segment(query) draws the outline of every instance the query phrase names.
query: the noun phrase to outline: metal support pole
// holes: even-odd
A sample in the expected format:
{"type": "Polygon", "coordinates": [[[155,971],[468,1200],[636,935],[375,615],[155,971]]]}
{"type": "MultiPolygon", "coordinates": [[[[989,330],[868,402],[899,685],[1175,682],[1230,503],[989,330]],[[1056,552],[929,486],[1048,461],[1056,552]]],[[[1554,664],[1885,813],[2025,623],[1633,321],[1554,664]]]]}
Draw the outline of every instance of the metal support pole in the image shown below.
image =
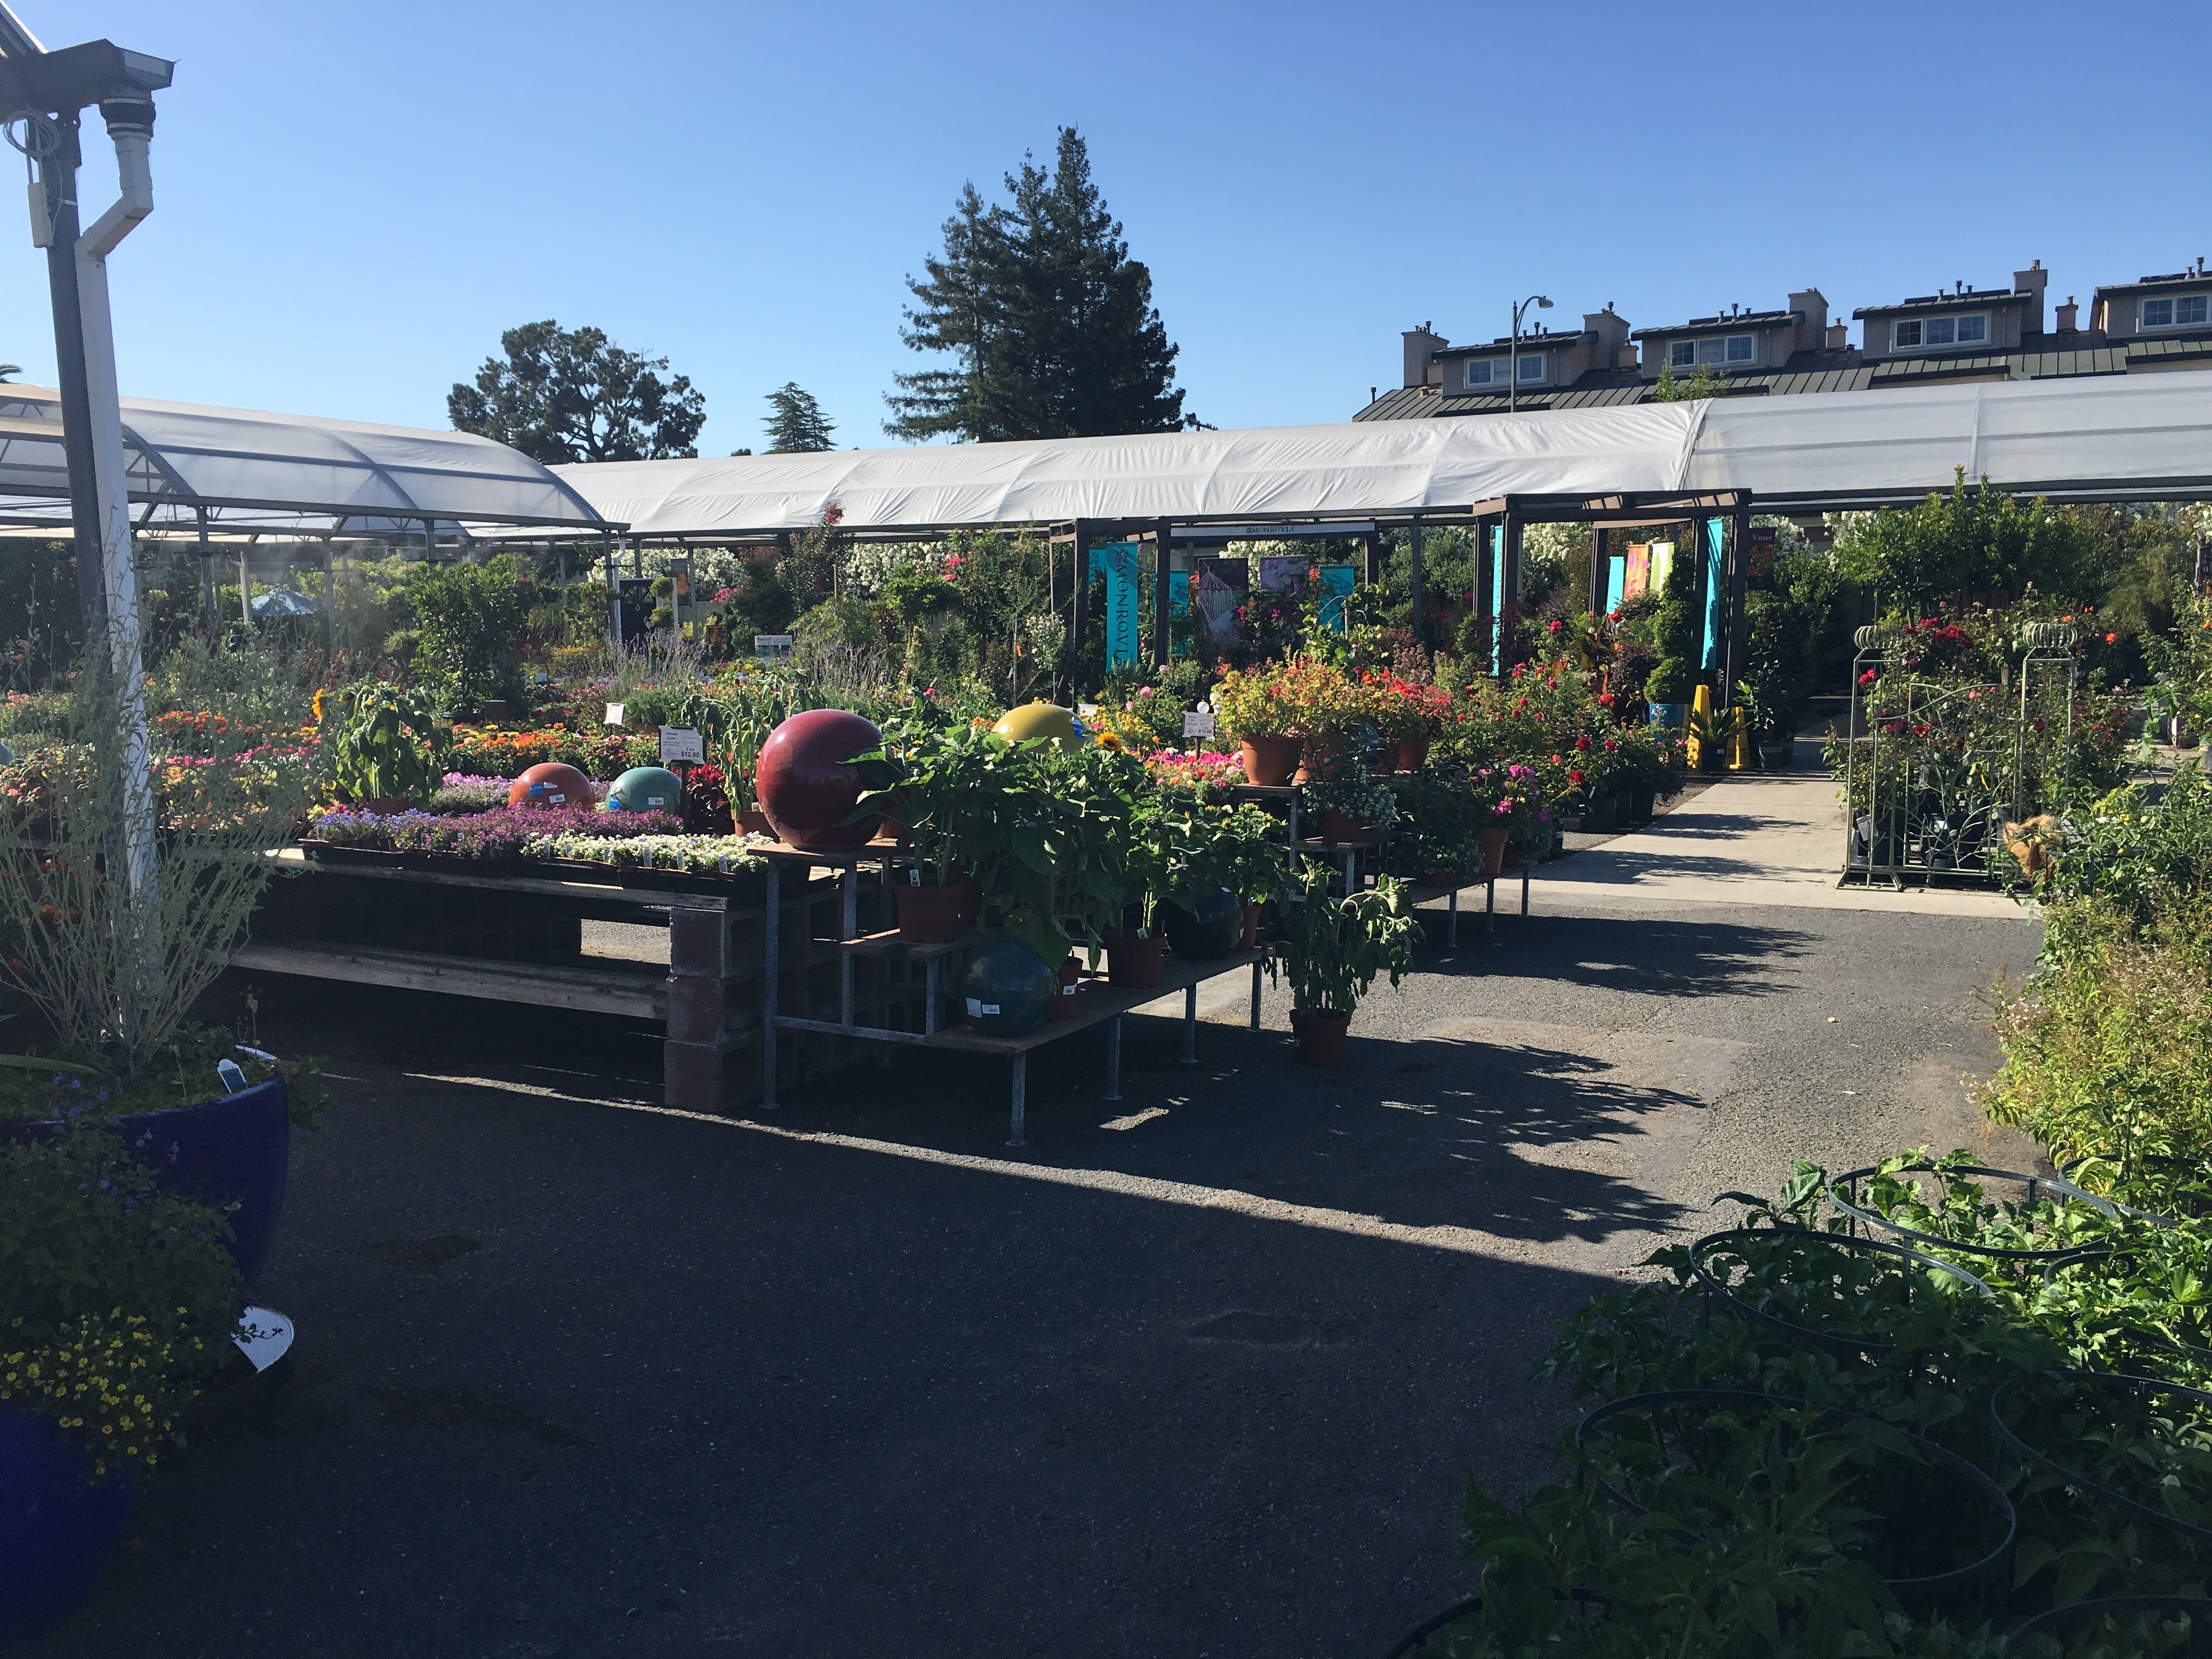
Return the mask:
{"type": "Polygon", "coordinates": [[[776,859],[766,860],[763,1014],[761,1049],[762,1085],[761,1109],[765,1111],[776,1110],[777,1026],[781,944],[780,864],[776,859]]]}
{"type": "Polygon", "coordinates": [[[1495,876],[1486,880],[1486,933],[1495,933],[1495,876]]]}
{"type": "Polygon", "coordinates": [[[248,556],[252,543],[250,538],[247,543],[241,544],[239,554],[239,571],[240,592],[241,620],[250,630],[252,624],[250,605],[250,579],[248,572],[248,556]]]}
{"type": "Polygon", "coordinates": [[[1502,522],[1502,544],[1495,658],[1498,675],[1502,678],[1511,671],[1508,653],[1516,642],[1522,592],[1522,522],[1510,499],[1502,522]]]}
{"type": "Polygon", "coordinates": [[[1182,1063],[1187,1066],[1196,1065],[1195,1046],[1197,1018],[1197,985],[1194,983],[1185,988],[1184,1012],[1184,1039],[1182,1063]]]}
{"type": "Polygon", "coordinates": [[[1079,696],[1079,659],[1087,629],[1090,586],[1089,564],[1090,537],[1086,522],[1079,519],[1074,521],[1073,541],[1073,562],[1069,647],[1067,653],[1071,706],[1079,696]]]}
{"type": "Polygon", "coordinates": [[[53,153],[40,159],[40,179],[46,188],[52,234],[46,252],[72,526],[76,580],[84,639],[88,644],[105,636],[105,613],[100,554],[102,535],[88,370],[76,252],[81,230],[76,180],[81,162],[79,113],[70,111],[53,118],[58,142],[53,153]]]}
{"type": "Polygon", "coordinates": [[[1610,585],[1610,566],[1609,532],[1605,527],[1597,527],[1593,534],[1591,569],[1587,599],[1588,615],[1605,616],[1610,585]]]}
{"type": "Polygon", "coordinates": [[[1261,1009],[1264,959],[1255,959],[1252,964],[1252,981],[1250,999],[1249,1029],[1258,1031],[1261,1026],[1261,1009]]]}
{"type": "Polygon", "coordinates": [[[1426,639],[1423,615],[1424,569],[1423,565],[1423,529],[1420,518],[1416,514],[1411,520],[1409,527],[1409,586],[1411,605],[1412,631],[1417,641],[1425,644],[1426,639]]]}
{"type": "Polygon", "coordinates": [[[1455,886],[1448,897],[1447,945],[1455,947],[1457,923],[1459,917],[1459,890],[1455,886]]]}
{"type": "Polygon", "coordinates": [[[326,638],[329,654],[334,659],[337,650],[337,636],[334,596],[333,558],[329,537],[323,539],[322,552],[323,578],[323,606],[326,624],[326,638]]]}
{"type": "Polygon", "coordinates": [[[1382,555],[1379,532],[1370,530],[1362,537],[1364,554],[1364,581],[1370,586],[1379,584],[1382,580],[1382,555]]]}
{"type": "MultiPolygon", "coordinates": [[[[848,865],[842,872],[841,884],[842,900],[841,939],[848,940],[855,937],[857,929],[857,866],[848,865]]],[[[850,951],[840,951],[841,1023],[849,1027],[854,1024],[854,963],[850,951]]]]}
{"type": "Polygon", "coordinates": [[[1172,524],[1167,520],[1159,520],[1153,532],[1155,552],[1152,657],[1155,668],[1164,668],[1170,661],[1171,652],[1171,560],[1172,524]]]}
{"type": "Polygon", "coordinates": [[[1025,1120],[1026,1052],[1014,1054],[1012,1064],[1011,1111],[1010,1138],[1006,1144],[1009,1147],[1018,1148],[1027,1146],[1024,1135],[1025,1120]]]}
{"type": "MultiPolygon", "coordinates": [[[[1750,514],[1741,507],[1731,517],[1725,565],[1727,586],[1723,617],[1723,684],[1729,694],[1747,672],[1747,634],[1746,615],[1750,514]]],[[[1755,745],[1758,733],[1751,733],[1748,739],[1755,745]]]]}
{"type": "Polygon", "coordinates": [[[1107,1041],[1107,1086],[1104,1099],[1109,1102],[1120,1102],[1122,1098],[1121,1091],[1121,1059],[1122,1017],[1117,1014],[1109,1021],[1107,1041]]]}
{"type": "Polygon", "coordinates": [[[212,635],[216,629],[215,609],[215,591],[211,565],[211,550],[209,539],[206,514],[204,507],[197,509],[198,547],[204,626],[208,635],[212,635]]]}

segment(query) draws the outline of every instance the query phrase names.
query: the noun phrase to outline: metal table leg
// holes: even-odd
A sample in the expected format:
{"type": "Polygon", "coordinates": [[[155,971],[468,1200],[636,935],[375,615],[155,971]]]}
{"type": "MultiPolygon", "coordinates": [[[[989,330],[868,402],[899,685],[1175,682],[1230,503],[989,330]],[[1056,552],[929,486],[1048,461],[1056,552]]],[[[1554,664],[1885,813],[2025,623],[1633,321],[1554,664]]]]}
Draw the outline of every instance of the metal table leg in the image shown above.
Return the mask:
{"type": "Polygon", "coordinates": [[[1449,946],[1455,946],[1457,922],[1459,918],[1459,890],[1455,886],[1449,894],[1448,901],[1448,917],[1447,942],[1449,946]]]}
{"type": "Polygon", "coordinates": [[[1194,983],[1185,988],[1184,1028],[1184,1040],[1182,1063],[1188,1066],[1196,1064],[1195,1041],[1197,1018],[1197,987],[1194,983]]]}
{"type": "Polygon", "coordinates": [[[780,872],[778,860],[766,860],[763,1012],[761,1110],[776,1110],[777,1050],[777,1014],[780,969],[780,872]]]}
{"type": "Polygon", "coordinates": [[[1120,1084],[1122,1016],[1116,1014],[1109,1024],[1107,1041],[1107,1088],[1104,1098],[1110,1103],[1122,1100],[1120,1084]]]}
{"type": "Polygon", "coordinates": [[[1255,959],[1252,965],[1252,981],[1249,1030],[1260,1030],[1261,1024],[1261,1007],[1263,963],[1262,959],[1255,959]]]}
{"type": "Polygon", "coordinates": [[[1521,904],[1520,914],[1524,918],[1529,915],[1529,874],[1528,870],[1524,868],[1521,878],[1521,904]]]}
{"type": "Polygon", "coordinates": [[[1486,880],[1486,932],[1495,933],[1495,878],[1492,876],[1486,880]]]}
{"type": "Polygon", "coordinates": [[[1018,1053],[1012,1060],[1011,1137],[1006,1145],[1017,1148],[1024,1146],[1025,1108],[1026,1053],[1018,1053]]]}

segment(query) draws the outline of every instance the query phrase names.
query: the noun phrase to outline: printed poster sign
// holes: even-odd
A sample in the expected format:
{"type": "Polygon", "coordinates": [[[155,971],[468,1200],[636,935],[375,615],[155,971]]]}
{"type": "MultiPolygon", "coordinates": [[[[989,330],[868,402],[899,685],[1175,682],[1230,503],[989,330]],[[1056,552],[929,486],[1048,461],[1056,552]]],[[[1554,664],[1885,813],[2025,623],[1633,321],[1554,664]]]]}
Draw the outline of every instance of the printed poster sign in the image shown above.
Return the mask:
{"type": "Polygon", "coordinates": [[[1631,544],[1625,550],[1625,574],[1621,594],[1624,599],[1635,599],[1645,596],[1650,590],[1650,578],[1651,550],[1648,544],[1631,544]]]}
{"type": "Polygon", "coordinates": [[[659,758],[664,765],[672,763],[703,763],[705,758],[702,735],[696,729],[663,726],[659,728],[659,758]]]}
{"type": "Polygon", "coordinates": [[[1209,637],[1218,644],[1234,644],[1241,638],[1242,629],[1236,612],[1243,606],[1249,589],[1249,565],[1242,559],[1207,559],[1199,562],[1197,571],[1197,605],[1209,637]]]}

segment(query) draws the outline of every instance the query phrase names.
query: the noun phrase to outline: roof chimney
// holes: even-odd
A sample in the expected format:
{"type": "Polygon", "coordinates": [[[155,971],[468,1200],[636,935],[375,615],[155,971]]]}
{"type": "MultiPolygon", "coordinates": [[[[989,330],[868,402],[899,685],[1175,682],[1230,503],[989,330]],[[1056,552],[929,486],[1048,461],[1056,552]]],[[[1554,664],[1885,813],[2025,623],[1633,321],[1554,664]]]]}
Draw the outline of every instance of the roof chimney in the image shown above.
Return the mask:
{"type": "Polygon", "coordinates": [[[1797,349],[1817,349],[1827,330],[1828,301],[1816,287],[1788,295],[1787,308],[1802,313],[1803,319],[1798,329],[1797,349]]]}
{"type": "Polygon", "coordinates": [[[2033,306],[2023,313],[2021,326],[2023,335],[2042,333],[2044,330],[2044,298],[2049,274],[2041,267],[2039,258],[2033,262],[2030,269],[2014,272],[2014,291],[2017,294],[2029,294],[2033,295],[2033,306]]]}
{"type": "Polygon", "coordinates": [[[1848,325],[1840,320],[1826,328],[1826,349],[1832,351],[1841,351],[1848,349],[1848,325]]]}
{"type": "Polygon", "coordinates": [[[2056,307],[2056,329],[2061,334],[2069,334],[2077,331],[2078,307],[2074,296],[2069,295],[2064,304],[2056,307]]]}
{"type": "Polygon", "coordinates": [[[1403,386],[1413,387],[1432,383],[1441,386],[1443,369],[1434,360],[1436,353],[1448,348],[1449,341],[1433,331],[1431,324],[1425,322],[1418,328],[1403,331],[1404,359],[1403,386]]]}

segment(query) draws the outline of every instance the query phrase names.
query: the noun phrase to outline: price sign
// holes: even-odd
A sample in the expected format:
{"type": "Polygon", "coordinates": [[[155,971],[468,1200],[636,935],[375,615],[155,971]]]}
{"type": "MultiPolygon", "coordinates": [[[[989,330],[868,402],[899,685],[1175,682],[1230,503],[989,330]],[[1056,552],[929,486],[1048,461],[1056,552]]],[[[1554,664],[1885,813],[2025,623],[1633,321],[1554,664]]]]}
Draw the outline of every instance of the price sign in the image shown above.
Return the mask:
{"type": "Polygon", "coordinates": [[[788,635],[754,635],[754,644],[757,659],[763,662],[775,662],[787,659],[793,653],[793,637],[788,635]]]}
{"type": "Polygon", "coordinates": [[[659,728],[659,756],[664,766],[672,763],[703,763],[705,757],[702,734],[696,729],[663,726],[659,728]]]}
{"type": "Polygon", "coordinates": [[[603,724],[611,726],[621,726],[624,720],[624,704],[611,702],[605,704],[603,724]]]}
{"type": "Polygon", "coordinates": [[[1215,715],[1210,711],[1186,712],[1182,717],[1182,735],[1186,738],[1212,738],[1215,734],[1215,715]]]}

